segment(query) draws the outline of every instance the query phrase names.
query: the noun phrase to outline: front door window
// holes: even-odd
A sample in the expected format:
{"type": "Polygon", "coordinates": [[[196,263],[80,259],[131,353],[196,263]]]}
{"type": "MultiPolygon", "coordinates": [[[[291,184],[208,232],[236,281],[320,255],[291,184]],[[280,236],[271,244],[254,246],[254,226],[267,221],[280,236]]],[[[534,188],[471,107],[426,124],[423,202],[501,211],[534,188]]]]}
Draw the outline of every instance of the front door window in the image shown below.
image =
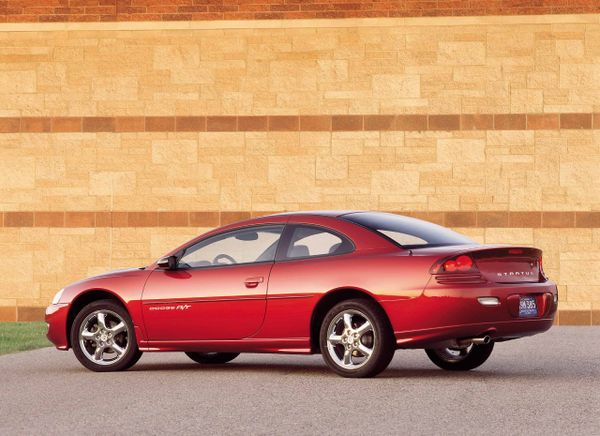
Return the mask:
{"type": "Polygon", "coordinates": [[[202,241],[186,249],[178,264],[178,268],[196,268],[265,262],[270,262],[274,260],[278,241],[283,229],[282,225],[273,225],[243,229],[215,236],[202,241]]]}

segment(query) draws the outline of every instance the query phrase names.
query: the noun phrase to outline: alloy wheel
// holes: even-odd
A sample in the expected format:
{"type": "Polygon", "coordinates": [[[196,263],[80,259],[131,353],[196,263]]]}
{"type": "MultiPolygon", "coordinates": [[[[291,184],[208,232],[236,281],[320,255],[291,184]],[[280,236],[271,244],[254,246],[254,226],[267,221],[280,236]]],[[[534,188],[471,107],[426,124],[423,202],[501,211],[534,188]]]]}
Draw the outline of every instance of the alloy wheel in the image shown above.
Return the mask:
{"type": "Polygon", "coordinates": [[[356,369],[365,365],[369,360],[373,354],[376,344],[377,337],[372,323],[363,312],[353,309],[348,309],[341,312],[332,319],[327,330],[327,348],[329,355],[338,366],[347,369],[356,369]]]}
{"type": "Polygon", "coordinates": [[[455,348],[448,348],[436,349],[435,351],[441,359],[445,360],[449,362],[458,362],[464,360],[470,353],[473,347],[472,343],[471,345],[465,347],[455,348]]]}
{"type": "Polygon", "coordinates": [[[127,324],[120,315],[110,310],[98,310],[89,314],[81,324],[79,332],[79,341],[81,349],[86,358],[92,362],[99,365],[113,365],[122,359],[126,354],[130,345],[130,333],[127,324]]]}

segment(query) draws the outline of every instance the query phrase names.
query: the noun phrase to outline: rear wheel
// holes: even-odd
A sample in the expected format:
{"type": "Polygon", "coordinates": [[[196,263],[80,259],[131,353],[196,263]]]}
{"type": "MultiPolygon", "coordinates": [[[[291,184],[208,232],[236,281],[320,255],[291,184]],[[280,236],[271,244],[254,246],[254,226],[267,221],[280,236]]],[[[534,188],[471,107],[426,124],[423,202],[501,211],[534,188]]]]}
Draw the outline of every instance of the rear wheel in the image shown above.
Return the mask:
{"type": "Polygon", "coordinates": [[[484,363],[490,356],[494,347],[494,343],[477,345],[473,344],[467,347],[459,348],[427,349],[425,351],[432,362],[439,367],[446,370],[459,371],[467,371],[478,367],[484,363]]]}
{"type": "Polygon", "coordinates": [[[340,375],[346,377],[373,377],[388,367],[395,350],[395,343],[392,331],[388,325],[385,313],[378,305],[371,301],[362,299],[354,299],[341,302],[336,305],[328,312],[323,321],[320,332],[320,347],[324,360],[331,369],[340,375]]]}
{"type": "Polygon", "coordinates": [[[142,354],[138,349],[133,324],[126,310],[119,304],[112,300],[99,300],[86,305],[75,317],[70,334],[72,347],[75,355],[82,365],[91,370],[99,372],[103,372],[124,370],[132,366],[138,361],[142,354]]]}
{"type": "Polygon", "coordinates": [[[229,362],[239,356],[240,353],[230,353],[208,352],[186,352],[185,354],[193,360],[198,363],[205,364],[223,364],[229,362]]]}

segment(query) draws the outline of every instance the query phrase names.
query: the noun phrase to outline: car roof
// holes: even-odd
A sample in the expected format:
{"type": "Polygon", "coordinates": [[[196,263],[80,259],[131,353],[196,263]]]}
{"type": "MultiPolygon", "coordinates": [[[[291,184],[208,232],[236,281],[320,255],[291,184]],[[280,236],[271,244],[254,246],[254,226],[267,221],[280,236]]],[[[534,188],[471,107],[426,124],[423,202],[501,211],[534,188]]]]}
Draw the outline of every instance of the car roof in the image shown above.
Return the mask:
{"type": "Polygon", "coordinates": [[[349,214],[360,212],[364,212],[366,211],[354,210],[318,210],[314,211],[301,211],[285,212],[268,215],[265,217],[276,216],[284,216],[307,215],[317,216],[334,217],[338,217],[349,214]]]}
{"type": "MultiPolygon", "coordinates": [[[[326,210],[322,211],[303,211],[279,213],[238,221],[221,226],[204,233],[172,250],[166,256],[172,255],[180,251],[183,247],[191,245],[203,239],[228,231],[257,225],[284,224],[290,222],[303,222],[321,224],[330,224],[338,218],[345,215],[357,213],[363,213],[367,211],[349,210],[326,210]]],[[[388,248],[398,249],[398,247],[389,242],[384,238],[360,226],[345,220],[339,220],[335,230],[340,231],[345,234],[355,242],[362,241],[371,247],[388,248]]]]}

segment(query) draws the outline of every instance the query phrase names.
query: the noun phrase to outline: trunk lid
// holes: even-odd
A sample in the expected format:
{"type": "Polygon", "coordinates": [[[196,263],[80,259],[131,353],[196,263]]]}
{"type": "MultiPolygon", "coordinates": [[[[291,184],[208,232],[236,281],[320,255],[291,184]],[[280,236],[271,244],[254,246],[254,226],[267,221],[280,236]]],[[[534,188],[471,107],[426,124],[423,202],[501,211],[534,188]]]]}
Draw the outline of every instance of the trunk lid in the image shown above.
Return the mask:
{"type": "Polygon", "coordinates": [[[411,255],[422,256],[440,256],[438,260],[432,267],[437,281],[441,283],[481,283],[485,282],[500,283],[526,283],[546,281],[542,266],[542,251],[536,248],[500,245],[458,245],[454,246],[420,248],[411,250],[411,255]],[[466,272],[456,271],[452,273],[444,272],[436,272],[440,265],[450,259],[456,259],[462,255],[468,255],[474,262],[474,269],[466,272]]]}
{"type": "Polygon", "coordinates": [[[489,282],[504,283],[515,283],[538,282],[542,279],[543,275],[541,267],[541,259],[542,253],[539,249],[527,247],[495,247],[491,248],[483,248],[465,253],[471,256],[482,276],[489,282]]]}

